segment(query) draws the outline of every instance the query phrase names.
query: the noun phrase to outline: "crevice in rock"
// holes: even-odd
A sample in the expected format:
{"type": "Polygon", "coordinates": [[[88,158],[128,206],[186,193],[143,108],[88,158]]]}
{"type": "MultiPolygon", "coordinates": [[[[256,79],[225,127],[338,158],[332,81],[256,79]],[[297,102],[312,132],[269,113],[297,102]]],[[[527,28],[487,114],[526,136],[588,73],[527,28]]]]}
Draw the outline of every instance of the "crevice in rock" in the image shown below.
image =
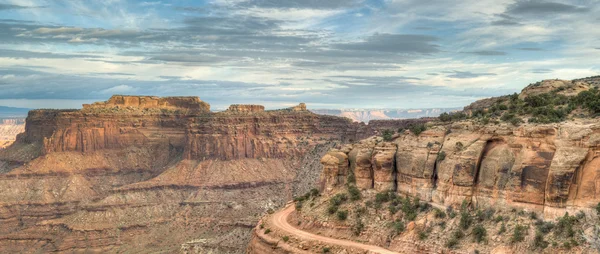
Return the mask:
{"type": "Polygon", "coordinates": [[[473,183],[473,188],[474,188],[478,185],[479,181],[479,177],[481,169],[482,162],[489,152],[494,145],[494,141],[492,140],[487,140],[478,159],[478,161],[475,168],[473,183]]]}
{"type": "Polygon", "coordinates": [[[397,192],[398,188],[398,172],[397,167],[396,154],[398,153],[398,149],[397,144],[395,144],[396,148],[396,152],[394,154],[392,163],[392,167],[393,185],[393,191],[396,192],[397,192]]]}

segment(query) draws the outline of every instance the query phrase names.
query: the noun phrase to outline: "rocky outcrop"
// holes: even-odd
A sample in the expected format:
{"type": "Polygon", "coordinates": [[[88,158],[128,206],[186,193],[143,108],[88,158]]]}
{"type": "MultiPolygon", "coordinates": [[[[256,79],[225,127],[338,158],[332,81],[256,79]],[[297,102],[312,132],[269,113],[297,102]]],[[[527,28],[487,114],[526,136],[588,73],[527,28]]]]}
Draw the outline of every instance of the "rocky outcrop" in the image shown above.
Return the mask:
{"type": "MultiPolygon", "coordinates": [[[[250,238],[250,230],[260,215],[283,204],[297,192],[312,188],[320,169],[313,168],[326,150],[335,144],[364,138],[371,133],[364,124],[356,124],[345,118],[317,115],[307,111],[304,104],[287,109],[267,111],[262,106],[232,105],[228,111],[212,113],[208,104],[194,97],[114,96],[107,101],[84,106],[82,110],[33,110],[29,113],[25,130],[9,148],[0,151],[0,234],[0,248],[5,252],[116,252],[141,251],[146,252],[215,251],[242,252],[250,238]],[[207,239],[198,244],[197,239],[207,239]]],[[[341,185],[346,178],[347,168],[334,168],[341,185]]]]}
{"type": "MultiPolygon", "coordinates": [[[[600,164],[600,125],[594,121],[581,120],[545,125],[526,124],[518,127],[510,125],[480,125],[467,121],[457,122],[446,126],[434,125],[418,136],[406,131],[395,137],[393,144],[376,139],[364,140],[351,146],[347,153],[350,173],[356,175],[356,184],[359,188],[380,191],[389,189],[443,205],[460,205],[464,200],[485,206],[518,207],[545,214],[546,218],[561,216],[568,211],[572,213],[579,210],[588,212],[600,202],[598,186],[598,168],[600,164]]],[[[324,167],[330,167],[327,160],[322,160],[324,167]]],[[[343,161],[336,161],[336,167],[340,168],[343,161]]],[[[326,169],[323,174],[330,174],[326,169]]]]}

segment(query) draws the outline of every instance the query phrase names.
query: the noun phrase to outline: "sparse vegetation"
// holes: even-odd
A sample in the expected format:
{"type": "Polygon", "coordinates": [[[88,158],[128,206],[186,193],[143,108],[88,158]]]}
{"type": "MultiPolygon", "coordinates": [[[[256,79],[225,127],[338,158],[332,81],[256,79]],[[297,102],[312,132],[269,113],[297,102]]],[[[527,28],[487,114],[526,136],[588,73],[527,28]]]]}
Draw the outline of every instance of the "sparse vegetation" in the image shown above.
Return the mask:
{"type": "Polygon", "coordinates": [[[387,129],[382,131],[382,136],[384,141],[392,141],[393,136],[394,132],[395,131],[387,129]]]}
{"type": "Polygon", "coordinates": [[[472,231],[473,239],[475,242],[479,243],[486,240],[487,235],[487,231],[486,230],[483,226],[479,224],[474,227],[472,231]]]}
{"type": "Polygon", "coordinates": [[[328,247],[323,247],[322,250],[323,253],[330,253],[330,248],[328,247]]]}
{"type": "Polygon", "coordinates": [[[417,136],[418,136],[427,129],[426,125],[423,123],[416,123],[418,124],[413,124],[409,126],[409,130],[414,134],[417,136]]]}
{"type": "Polygon", "coordinates": [[[347,187],[351,202],[352,201],[356,201],[361,199],[361,194],[359,189],[354,185],[353,184],[349,184],[348,187],[347,187]]]}
{"type": "Polygon", "coordinates": [[[339,210],[341,211],[337,211],[337,218],[342,221],[346,220],[348,215],[348,211],[346,210],[339,210]]]}
{"type": "Polygon", "coordinates": [[[267,228],[264,232],[264,234],[268,234],[272,231],[271,230],[267,228]]]}
{"type": "Polygon", "coordinates": [[[282,239],[284,242],[288,242],[289,241],[289,237],[287,236],[283,236],[282,239]]]}
{"type": "Polygon", "coordinates": [[[444,151],[440,151],[437,156],[437,159],[436,159],[438,162],[443,161],[446,157],[446,153],[444,151]]]}
{"type": "Polygon", "coordinates": [[[526,227],[522,225],[516,225],[514,229],[513,233],[510,240],[512,244],[513,243],[522,242],[524,239],[526,231],[526,227]]]}

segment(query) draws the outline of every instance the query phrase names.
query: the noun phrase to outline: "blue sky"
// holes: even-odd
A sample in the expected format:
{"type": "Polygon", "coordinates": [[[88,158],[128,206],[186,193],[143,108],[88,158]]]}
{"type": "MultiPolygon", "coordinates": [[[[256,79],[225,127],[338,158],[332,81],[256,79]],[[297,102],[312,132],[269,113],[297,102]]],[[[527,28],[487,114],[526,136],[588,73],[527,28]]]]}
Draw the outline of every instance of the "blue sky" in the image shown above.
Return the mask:
{"type": "Polygon", "coordinates": [[[459,107],[481,98],[517,92],[527,84],[544,79],[572,79],[600,74],[600,17],[600,2],[593,0],[552,1],[532,0],[327,0],[268,0],[154,1],[0,0],[0,106],[72,108],[87,102],[105,100],[113,94],[139,94],[164,96],[195,95],[219,109],[234,103],[262,104],[270,108],[285,107],[305,101],[312,108],[398,108],[459,107]]]}

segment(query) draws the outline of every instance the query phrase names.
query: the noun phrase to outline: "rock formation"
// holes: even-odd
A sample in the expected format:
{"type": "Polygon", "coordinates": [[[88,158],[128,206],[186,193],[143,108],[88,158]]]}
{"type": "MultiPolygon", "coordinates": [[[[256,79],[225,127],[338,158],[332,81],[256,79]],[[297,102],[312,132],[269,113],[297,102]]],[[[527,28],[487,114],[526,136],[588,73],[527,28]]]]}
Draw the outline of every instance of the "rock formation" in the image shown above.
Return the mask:
{"type": "MultiPolygon", "coordinates": [[[[504,206],[526,208],[543,214],[548,218],[562,216],[566,211],[575,212],[581,210],[589,212],[599,201],[598,179],[600,123],[584,120],[545,125],[527,124],[517,127],[505,124],[497,126],[487,126],[464,122],[458,122],[446,127],[433,127],[417,136],[407,131],[396,138],[393,143],[379,142],[372,139],[354,144],[349,152],[345,153],[350,159],[347,166],[356,176],[356,186],[362,189],[372,189],[383,191],[391,188],[399,193],[420,197],[421,199],[444,205],[459,205],[465,200],[487,206],[504,206]]],[[[322,161],[324,169],[330,168],[332,164],[325,157],[322,161]]],[[[336,168],[345,168],[341,161],[336,161],[336,168]]],[[[333,176],[324,176],[323,179],[334,179],[333,176]]],[[[324,170],[324,175],[332,171],[324,170]]]]}
{"type": "MultiPolygon", "coordinates": [[[[174,252],[194,247],[199,240],[205,249],[242,252],[249,241],[251,227],[257,222],[258,216],[283,204],[295,194],[308,191],[319,175],[319,169],[312,168],[310,161],[318,160],[327,149],[342,142],[364,138],[374,132],[345,118],[318,115],[308,112],[304,104],[287,109],[267,111],[260,105],[232,105],[228,111],[211,113],[210,106],[196,97],[116,96],[107,101],[86,105],[80,110],[33,110],[29,113],[25,130],[9,148],[0,151],[0,236],[0,248],[5,252],[78,252],[82,251],[103,252],[174,252]]],[[[336,169],[342,179],[346,169],[336,169]]]]}

